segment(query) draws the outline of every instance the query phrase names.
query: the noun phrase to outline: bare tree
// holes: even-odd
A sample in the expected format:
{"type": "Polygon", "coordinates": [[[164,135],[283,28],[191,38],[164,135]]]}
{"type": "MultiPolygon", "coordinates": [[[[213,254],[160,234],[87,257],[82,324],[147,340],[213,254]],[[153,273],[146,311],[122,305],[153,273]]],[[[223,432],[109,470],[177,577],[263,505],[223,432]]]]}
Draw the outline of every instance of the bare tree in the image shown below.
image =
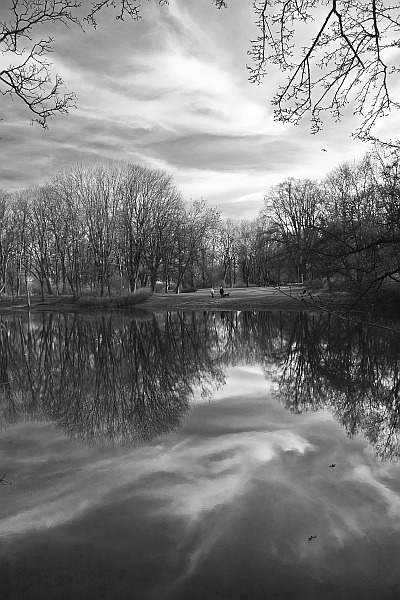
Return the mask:
{"type": "Polygon", "coordinates": [[[390,3],[380,0],[327,0],[255,0],[253,4],[260,35],[253,42],[250,54],[255,61],[250,70],[250,80],[260,82],[266,74],[268,65],[273,64],[288,75],[286,82],[279,89],[273,100],[276,119],[285,122],[298,123],[303,116],[310,115],[313,133],[322,129],[322,114],[328,110],[338,122],[346,107],[351,104],[353,113],[361,116],[360,124],[354,135],[362,139],[371,138],[371,129],[379,117],[386,116],[392,108],[399,108],[399,103],[394,93],[399,69],[395,50],[399,48],[400,5],[396,2],[390,3]]]}
{"type": "Polygon", "coordinates": [[[31,234],[31,242],[30,246],[31,260],[30,273],[39,281],[41,293],[43,299],[45,288],[49,296],[53,294],[52,284],[53,276],[54,241],[49,224],[49,212],[50,208],[47,202],[46,192],[44,188],[35,188],[30,191],[30,198],[28,216],[28,224],[31,234]]]}
{"type": "Polygon", "coordinates": [[[296,275],[297,281],[302,282],[310,275],[310,268],[312,264],[312,252],[315,245],[317,234],[317,226],[319,221],[321,205],[321,197],[319,188],[315,182],[307,180],[288,179],[271,190],[265,197],[265,203],[271,205],[273,210],[273,220],[277,228],[278,239],[283,247],[286,258],[292,262],[296,269],[296,275]]]}
{"type": "Polygon", "coordinates": [[[81,4],[75,0],[11,0],[8,4],[8,13],[0,21],[0,51],[5,59],[10,58],[10,64],[1,68],[0,73],[0,94],[16,97],[26,105],[33,117],[42,127],[46,127],[49,119],[54,115],[65,113],[74,105],[75,97],[73,93],[62,94],[63,80],[59,75],[51,76],[51,63],[48,58],[53,49],[54,37],[42,34],[42,29],[47,27],[51,24],[61,23],[67,26],[71,24],[80,24],[74,12],[81,4]]]}
{"type": "Polygon", "coordinates": [[[203,244],[212,237],[212,233],[218,228],[219,222],[219,214],[215,209],[208,207],[204,200],[201,200],[188,203],[180,221],[178,222],[175,234],[177,242],[176,255],[177,277],[176,293],[178,293],[185,282],[191,287],[195,287],[195,269],[200,261],[200,272],[201,270],[201,257],[203,244]]]}
{"type": "MultiPolygon", "coordinates": [[[[98,15],[104,8],[113,8],[117,11],[116,18],[122,20],[127,16],[135,20],[139,18],[140,2],[129,0],[102,0],[90,2],[89,0],[5,0],[0,6],[0,54],[4,57],[0,69],[0,94],[17,98],[26,106],[34,121],[46,129],[49,119],[55,115],[68,113],[69,109],[75,105],[75,93],[62,93],[65,84],[60,76],[52,73],[52,63],[49,58],[54,49],[55,38],[52,34],[56,25],[73,26],[82,28],[83,21],[96,28],[98,15]]],[[[162,0],[160,4],[166,3],[162,0]]]]}
{"type": "Polygon", "coordinates": [[[239,238],[238,243],[239,265],[243,281],[248,288],[251,278],[255,279],[255,270],[257,242],[257,222],[255,221],[242,220],[239,225],[239,238]]]}
{"type": "Polygon", "coordinates": [[[77,175],[79,179],[79,187],[77,191],[83,209],[88,235],[88,248],[93,260],[93,281],[100,286],[100,295],[103,296],[106,285],[110,294],[110,278],[117,266],[115,258],[118,210],[120,203],[120,167],[116,164],[100,163],[92,166],[77,168],[77,175]]]}
{"type": "Polygon", "coordinates": [[[150,273],[152,284],[155,288],[160,260],[166,258],[166,242],[170,237],[170,229],[178,215],[182,213],[182,200],[169,175],[163,171],[146,168],[139,165],[126,164],[121,167],[122,175],[120,192],[121,196],[121,204],[119,214],[119,249],[123,270],[128,279],[130,290],[135,291],[141,274],[145,267],[150,273]]]}
{"type": "Polygon", "coordinates": [[[80,197],[76,187],[76,181],[73,170],[65,172],[59,172],[44,189],[47,204],[49,208],[47,217],[48,221],[49,231],[54,240],[54,271],[57,290],[65,293],[68,285],[74,297],[78,297],[81,287],[85,265],[87,261],[88,239],[86,223],[83,217],[84,209],[79,201],[80,197]]]}
{"type": "Polygon", "coordinates": [[[24,190],[13,194],[10,208],[11,212],[11,225],[14,232],[14,239],[13,250],[10,263],[10,267],[7,273],[12,295],[20,295],[24,286],[27,290],[28,274],[31,254],[30,250],[32,233],[29,224],[29,197],[28,190],[24,190]]]}
{"type": "Polygon", "coordinates": [[[3,190],[0,189],[0,293],[6,292],[6,288],[10,262],[11,262],[15,245],[15,241],[16,233],[13,221],[13,216],[11,206],[11,199],[9,194],[3,190]]]}
{"type": "Polygon", "coordinates": [[[144,263],[150,278],[150,287],[153,292],[155,289],[158,275],[163,264],[167,282],[169,277],[170,267],[171,248],[175,246],[175,240],[171,240],[172,232],[176,230],[176,222],[184,213],[184,207],[180,193],[173,183],[172,178],[166,172],[160,171],[153,171],[150,183],[149,196],[148,201],[150,210],[148,215],[147,230],[147,238],[145,241],[144,263]]]}
{"type": "Polygon", "coordinates": [[[368,153],[359,163],[342,165],[333,171],[324,182],[325,190],[324,214],[321,223],[321,244],[319,250],[324,266],[325,275],[338,275],[341,279],[354,284],[359,298],[373,290],[377,292],[383,284],[398,284],[400,231],[399,226],[399,194],[398,161],[392,152],[389,156],[377,153],[368,153]]]}

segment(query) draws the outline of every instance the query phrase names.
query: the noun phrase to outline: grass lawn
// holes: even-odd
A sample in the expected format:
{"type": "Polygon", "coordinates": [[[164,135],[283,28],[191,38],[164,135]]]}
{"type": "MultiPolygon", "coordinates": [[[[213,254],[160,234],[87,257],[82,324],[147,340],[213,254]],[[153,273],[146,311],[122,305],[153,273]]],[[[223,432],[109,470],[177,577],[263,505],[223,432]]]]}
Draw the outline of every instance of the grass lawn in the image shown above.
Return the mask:
{"type": "MultiPolygon", "coordinates": [[[[300,286],[284,286],[279,289],[269,287],[225,288],[225,292],[230,294],[228,298],[221,298],[217,289],[213,299],[210,289],[201,290],[191,293],[157,293],[150,295],[139,290],[137,299],[135,295],[117,296],[101,298],[97,296],[84,297],[75,301],[72,296],[48,296],[43,300],[37,297],[31,297],[31,310],[45,310],[95,312],[107,310],[133,310],[137,309],[151,311],[213,310],[218,311],[246,311],[261,310],[268,311],[273,310],[298,311],[317,310],[319,302],[313,302],[300,286]]],[[[4,298],[0,300],[0,312],[6,312],[27,309],[27,301],[25,297],[10,299],[4,298]]]]}
{"type": "Polygon", "coordinates": [[[179,294],[169,293],[154,294],[140,307],[156,311],[193,310],[214,310],[218,311],[231,310],[251,311],[256,310],[307,310],[308,307],[298,294],[302,292],[301,288],[291,289],[285,286],[282,291],[269,287],[251,287],[247,288],[225,288],[225,292],[230,294],[228,298],[221,298],[217,288],[213,299],[210,289],[202,290],[192,293],[183,293],[179,294]]]}

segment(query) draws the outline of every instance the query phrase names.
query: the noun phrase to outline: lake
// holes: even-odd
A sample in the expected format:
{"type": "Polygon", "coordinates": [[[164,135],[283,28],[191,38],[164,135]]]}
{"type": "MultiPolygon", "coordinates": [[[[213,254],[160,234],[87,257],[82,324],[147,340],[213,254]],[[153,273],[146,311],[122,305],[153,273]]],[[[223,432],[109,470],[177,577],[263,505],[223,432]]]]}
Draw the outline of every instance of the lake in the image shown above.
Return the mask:
{"type": "Polygon", "coordinates": [[[2,315],[0,326],[0,476],[0,591],[4,600],[127,600],[396,599],[400,597],[398,558],[400,554],[400,335],[389,330],[318,314],[271,312],[189,312],[131,316],[120,314],[91,317],[69,314],[2,315]]]}

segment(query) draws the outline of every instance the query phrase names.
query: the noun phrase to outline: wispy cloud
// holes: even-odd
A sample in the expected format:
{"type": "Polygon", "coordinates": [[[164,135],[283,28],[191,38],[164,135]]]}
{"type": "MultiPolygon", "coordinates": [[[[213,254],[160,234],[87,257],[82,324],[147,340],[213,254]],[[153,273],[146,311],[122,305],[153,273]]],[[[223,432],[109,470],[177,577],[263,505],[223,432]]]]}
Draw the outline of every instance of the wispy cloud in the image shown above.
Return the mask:
{"type": "Polygon", "coordinates": [[[288,176],[320,176],[338,163],[364,151],[360,144],[353,142],[343,145],[343,136],[347,136],[349,127],[342,125],[340,136],[330,126],[318,139],[310,135],[307,124],[292,128],[274,122],[269,101],[278,83],[273,69],[262,87],[248,83],[245,65],[249,59],[245,54],[255,33],[252,24],[253,15],[249,7],[232,5],[227,11],[217,11],[212,3],[184,2],[180,0],[163,7],[151,2],[143,6],[143,19],[137,23],[116,21],[114,11],[106,11],[101,18],[97,32],[88,28],[84,35],[79,29],[57,30],[54,58],[54,70],[62,75],[69,89],[75,90],[79,102],[69,116],[53,119],[49,133],[27,125],[27,116],[17,102],[4,102],[0,132],[3,155],[0,173],[0,185],[14,189],[45,181],[57,171],[79,161],[114,158],[165,169],[171,173],[186,197],[202,197],[220,208],[225,216],[251,218],[262,208],[262,200],[267,188],[288,176]],[[321,147],[328,147],[329,153],[321,153],[321,147]]]}

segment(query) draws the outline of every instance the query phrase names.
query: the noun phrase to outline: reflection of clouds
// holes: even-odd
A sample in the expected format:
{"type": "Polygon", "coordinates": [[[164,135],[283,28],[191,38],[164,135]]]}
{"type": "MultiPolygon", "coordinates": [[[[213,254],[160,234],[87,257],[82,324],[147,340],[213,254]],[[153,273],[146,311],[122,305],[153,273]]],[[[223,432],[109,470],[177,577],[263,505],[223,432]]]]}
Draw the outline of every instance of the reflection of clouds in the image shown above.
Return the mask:
{"type": "MultiPolygon", "coordinates": [[[[0,535],[4,536],[57,526],[81,517],[85,512],[98,506],[139,496],[149,499],[149,513],[158,518],[182,517],[192,524],[201,520],[204,515],[225,506],[238,506],[263,483],[284,490],[284,498],[277,506],[272,503],[269,508],[277,523],[282,521],[282,509],[289,511],[294,504],[306,513],[312,505],[325,523],[322,528],[342,544],[349,532],[360,534],[371,527],[378,508],[388,519],[398,515],[400,503],[397,491],[390,488],[390,479],[385,471],[384,475],[389,484],[381,483],[379,469],[374,473],[368,468],[360,465],[360,456],[353,452],[346,456],[346,447],[338,454],[336,435],[338,426],[328,421],[326,413],[294,417],[273,402],[264,400],[258,369],[239,369],[229,371],[227,397],[214,404],[200,404],[194,411],[192,429],[182,440],[168,445],[168,441],[125,453],[120,451],[111,455],[87,454],[88,450],[73,444],[46,428],[47,444],[41,427],[24,426],[19,428],[26,444],[20,449],[15,447],[13,472],[22,474],[18,484],[12,491],[15,503],[2,513],[0,535]],[[240,394],[240,387],[251,390],[250,381],[260,386],[261,398],[248,396],[245,402],[240,403],[240,396],[231,395],[234,389],[240,394]],[[339,463],[335,470],[328,467],[331,457],[339,463]],[[373,504],[367,501],[371,495],[372,490],[373,504]],[[196,420],[203,424],[196,427],[196,420]]],[[[345,445],[350,444],[343,433],[345,445]]]]}
{"type": "Polygon", "coordinates": [[[370,487],[375,492],[377,497],[380,498],[381,502],[386,505],[387,514],[391,518],[400,517],[400,496],[398,492],[392,489],[385,483],[376,479],[371,468],[366,465],[357,465],[351,474],[350,481],[356,481],[370,487]]]}
{"type": "MultiPolygon", "coordinates": [[[[213,394],[212,402],[221,401],[226,401],[227,398],[236,397],[242,404],[244,398],[249,395],[255,396],[256,394],[262,397],[262,395],[267,396],[267,392],[272,384],[270,380],[266,378],[262,367],[258,365],[252,366],[247,365],[238,367],[226,367],[226,381],[225,385],[213,394]]],[[[239,416],[243,417],[243,413],[239,416]]],[[[258,408],[262,410],[263,407],[258,408]]]]}
{"type": "MultiPolygon", "coordinates": [[[[18,534],[20,547],[37,538],[55,540],[63,547],[71,543],[71,539],[87,540],[107,556],[121,556],[128,564],[132,557],[151,572],[146,583],[153,592],[136,596],[146,598],[193,598],[187,587],[191,585],[204,591],[204,579],[210,579],[222,589],[225,576],[240,587],[242,578],[254,574],[265,588],[272,579],[277,590],[287,586],[294,598],[300,581],[306,586],[350,572],[370,578],[376,557],[370,555],[371,541],[398,529],[399,501],[399,468],[378,463],[359,438],[348,439],[345,432],[327,413],[293,415],[271,398],[260,368],[246,367],[229,368],[225,398],[222,389],[218,391],[218,402],[196,404],[183,430],[148,446],[131,450],[95,450],[67,440],[51,427],[32,424],[21,425],[4,433],[0,438],[0,450],[13,474],[21,473],[18,485],[1,493],[13,502],[0,505],[0,535],[4,540],[18,534]],[[154,560],[164,567],[161,575],[153,569],[154,560]],[[329,469],[330,462],[336,462],[336,468],[329,469]],[[309,535],[317,535],[310,544],[309,535]]],[[[378,545],[379,565],[390,565],[386,545],[378,545]]],[[[315,598],[305,586],[305,598],[315,598]]]]}
{"type": "MultiPolygon", "coordinates": [[[[173,487],[167,485],[158,487],[154,495],[168,503],[168,510],[177,515],[187,515],[195,518],[200,516],[202,512],[212,510],[219,505],[233,503],[237,497],[248,492],[248,487],[252,479],[262,467],[282,451],[304,452],[312,448],[304,439],[285,431],[272,433],[254,432],[224,435],[213,439],[208,439],[196,444],[192,440],[188,440],[176,447],[161,460],[162,471],[179,472],[183,481],[175,483],[173,487]]],[[[161,510],[166,511],[164,506],[161,510]]]]}
{"type": "Polygon", "coordinates": [[[0,537],[57,526],[79,517],[87,510],[103,503],[107,503],[115,496],[149,495],[151,499],[163,499],[162,507],[156,509],[157,514],[166,514],[196,518],[222,504],[233,503],[238,496],[246,492],[247,486],[260,466],[272,460],[278,451],[293,450],[304,453],[310,446],[300,438],[287,432],[264,433],[263,432],[222,435],[215,439],[198,442],[190,438],[169,448],[165,446],[154,446],[111,458],[95,459],[81,465],[81,454],[76,455],[76,470],[73,464],[57,464],[57,460],[50,458],[57,455],[57,442],[51,454],[37,459],[37,464],[46,465],[50,476],[37,475],[37,480],[31,478],[29,494],[17,502],[18,512],[3,518],[1,522],[0,537]],[[149,489],[145,482],[152,477],[152,484],[149,489]]]}

